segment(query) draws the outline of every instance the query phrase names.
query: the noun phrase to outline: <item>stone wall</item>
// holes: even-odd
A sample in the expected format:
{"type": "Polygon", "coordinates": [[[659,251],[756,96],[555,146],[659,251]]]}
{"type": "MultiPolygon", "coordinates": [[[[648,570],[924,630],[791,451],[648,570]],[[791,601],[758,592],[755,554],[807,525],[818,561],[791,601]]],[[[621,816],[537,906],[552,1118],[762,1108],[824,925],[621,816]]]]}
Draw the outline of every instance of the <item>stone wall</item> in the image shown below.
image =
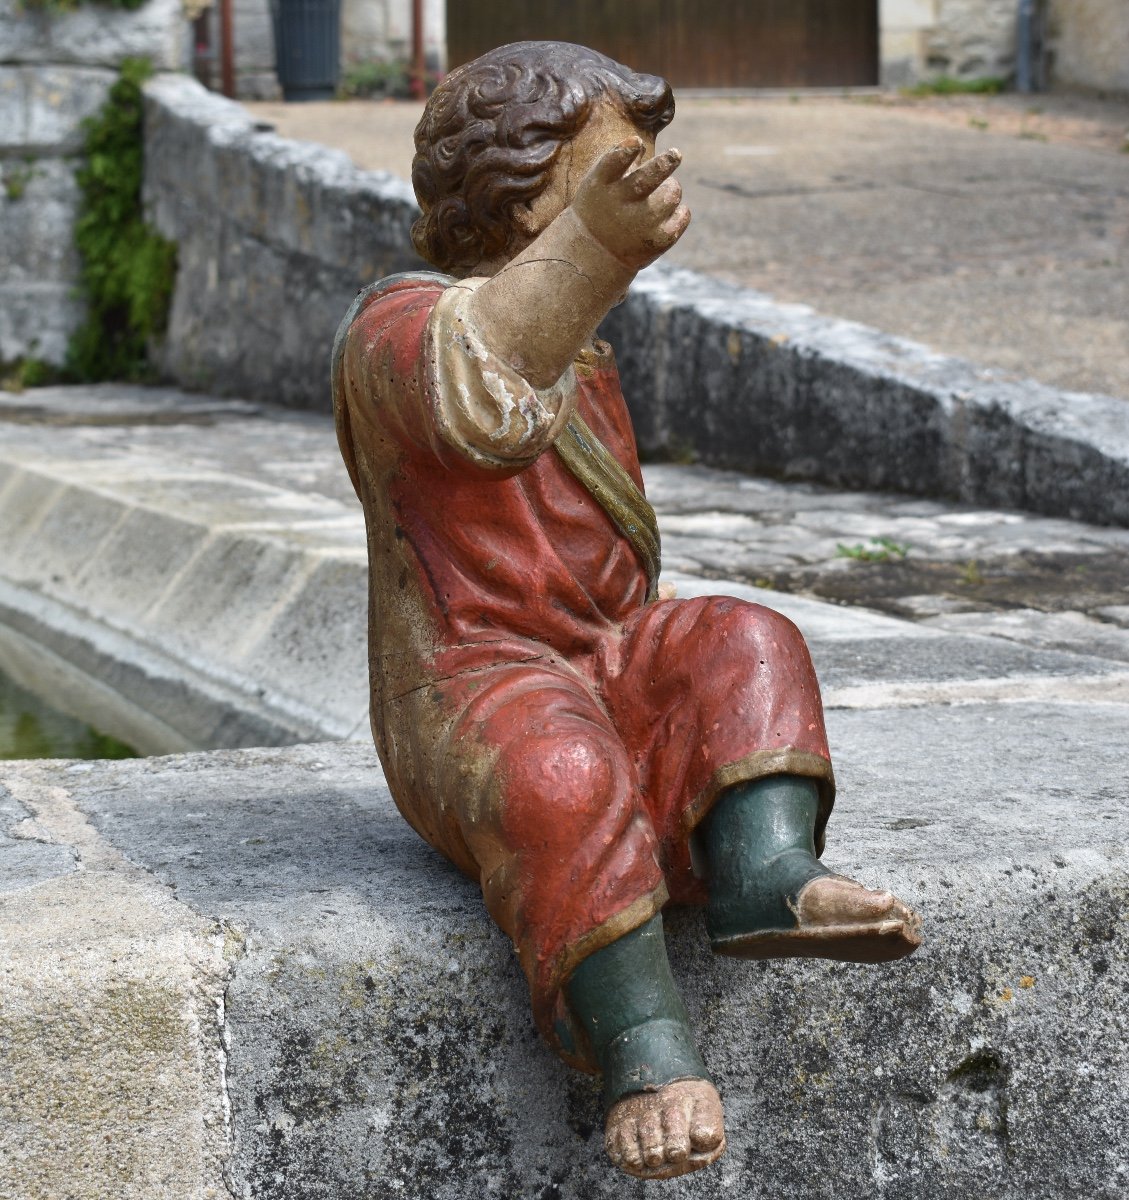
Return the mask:
{"type": "MultiPolygon", "coordinates": [[[[1014,382],[917,344],[686,271],[657,265],[640,275],[626,303],[610,314],[605,331],[615,345],[641,448],[652,457],[690,454],[711,465],[859,488],[900,490],[1108,523],[1129,523],[1129,451],[1124,438],[1124,401],[1056,391],[1030,381],[1014,382]]],[[[409,230],[417,210],[409,184],[389,174],[360,171],[342,152],[284,139],[258,125],[248,112],[184,77],[164,76],[147,84],[145,197],[150,220],[179,246],[179,268],[162,363],[171,379],[190,388],[310,409],[329,408],[328,355],[336,327],[357,290],[382,275],[423,266],[410,250],[409,230]]]]}
{"type": "Polygon", "coordinates": [[[1066,87],[1129,95],[1129,4],[1124,0],[1050,0],[1050,26],[1053,78],[1056,84],[1066,87]]]}
{"type": "Polygon", "coordinates": [[[882,80],[885,85],[900,86],[943,75],[963,79],[1010,76],[1014,70],[1017,0],[880,0],[882,80]]]}
{"type": "Polygon", "coordinates": [[[189,49],[179,0],[153,0],[135,12],[90,7],[53,15],[25,8],[18,0],[0,0],[0,347],[0,363],[34,357],[56,366],[64,361],[68,339],[83,317],[81,303],[74,294],[80,264],[72,242],[78,198],[74,174],[81,146],[80,122],[101,108],[122,59],[132,56],[148,56],[158,69],[171,70],[182,67],[189,49]]]}
{"type": "Polygon", "coordinates": [[[178,272],[162,363],[168,375],[186,386],[305,408],[328,408],[328,355],[336,326],[358,289],[381,275],[422,265],[411,251],[408,231],[417,211],[409,185],[389,174],[359,171],[341,151],[283,139],[261,126],[240,105],[208,92],[192,78],[169,75],[147,85],[145,197],[149,219],[178,245],[178,272]]]}
{"type": "MultiPolygon", "coordinates": [[[[412,0],[343,0],[342,25],[342,61],[346,64],[375,60],[410,59],[412,38],[411,19],[412,0]]],[[[428,60],[441,69],[446,62],[446,0],[424,0],[424,46],[428,60]]]]}

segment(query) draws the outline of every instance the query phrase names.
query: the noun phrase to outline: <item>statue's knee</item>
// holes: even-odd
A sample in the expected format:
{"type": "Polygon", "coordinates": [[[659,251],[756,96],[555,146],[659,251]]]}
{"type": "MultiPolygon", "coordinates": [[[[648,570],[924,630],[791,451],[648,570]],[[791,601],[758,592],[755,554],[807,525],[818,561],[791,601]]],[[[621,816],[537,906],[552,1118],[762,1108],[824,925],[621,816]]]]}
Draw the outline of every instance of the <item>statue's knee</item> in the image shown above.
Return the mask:
{"type": "Polygon", "coordinates": [[[574,731],[547,733],[525,740],[499,763],[506,793],[505,822],[510,831],[542,841],[556,841],[559,837],[580,838],[626,806],[630,790],[627,777],[629,769],[623,749],[612,744],[611,738],[596,730],[592,734],[574,731]]]}

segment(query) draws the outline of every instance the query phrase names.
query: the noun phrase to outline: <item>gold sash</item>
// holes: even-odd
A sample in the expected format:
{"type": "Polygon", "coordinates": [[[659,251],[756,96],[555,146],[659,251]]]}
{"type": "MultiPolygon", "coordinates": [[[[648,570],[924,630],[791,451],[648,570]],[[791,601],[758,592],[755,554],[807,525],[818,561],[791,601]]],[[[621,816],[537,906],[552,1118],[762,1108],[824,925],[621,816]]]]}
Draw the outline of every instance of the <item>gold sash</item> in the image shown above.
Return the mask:
{"type": "Polygon", "coordinates": [[[578,414],[574,414],[554,443],[554,447],[566,467],[604,510],[617,529],[626,537],[642,560],[648,581],[647,602],[656,600],[660,567],[660,540],[655,512],[639,488],[607,448],[603,445],[578,414]]]}

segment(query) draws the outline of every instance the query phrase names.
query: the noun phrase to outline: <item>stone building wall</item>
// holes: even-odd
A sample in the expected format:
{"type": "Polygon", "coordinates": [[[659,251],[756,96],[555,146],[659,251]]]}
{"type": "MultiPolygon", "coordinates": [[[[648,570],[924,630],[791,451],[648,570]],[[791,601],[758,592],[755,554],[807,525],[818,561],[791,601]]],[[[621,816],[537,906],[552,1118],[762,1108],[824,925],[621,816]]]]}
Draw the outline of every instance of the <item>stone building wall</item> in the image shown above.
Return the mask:
{"type": "Polygon", "coordinates": [[[1057,86],[1125,95],[1129,95],[1129,2],[1125,0],[1050,0],[1050,35],[1052,78],[1057,86]]]}
{"type": "Polygon", "coordinates": [[[1011,75],[1014,69],[1017,0],[880,0],[882,83],[899,87],[943,75],[963,79],[1011,75]]]}
{"type": "MultiPolygon", "coordinates": [[[[342,27],[342,61],[347,64],[376,60],[407,60],[411,54],[412,33],[411,22],[411,0],[343,0],[342,27]]],[[[424,43],[426,57],[440,69],[445,65],[446,47],[446,0],[424,0],[424,43]]]]}
{"type": "Polygon", "coordinates": [[[176,70],[188,61],[187,25],[178,0],[151,0],[137,12],[88,7],[53,15],[28,9],[18,0],[0,0],[0,364],[30,358],[61,366],[69,338],[82,319],[82,303],[74,294],[80,264],[72,242],[78,195],[74,176],[81,148],[80,122],[101,107],[124,57],[147,56],[159,70],[176,70]]]}

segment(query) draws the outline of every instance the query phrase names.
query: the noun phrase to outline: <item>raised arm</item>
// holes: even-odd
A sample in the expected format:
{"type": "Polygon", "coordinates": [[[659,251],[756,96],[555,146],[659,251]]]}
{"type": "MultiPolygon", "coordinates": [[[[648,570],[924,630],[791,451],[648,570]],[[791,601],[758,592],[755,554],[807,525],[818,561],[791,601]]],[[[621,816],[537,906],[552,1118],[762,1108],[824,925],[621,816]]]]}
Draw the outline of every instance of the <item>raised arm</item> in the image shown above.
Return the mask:
{"type": "Polygon", "coordinates": [[[519,254],[474,292],[467,309],[482,343],[536,388],[553,386],[592,336],[609,309],[623,296],[638,270],[655,260],[678,240],[690,221],[690,212],[681,202],[681,186],[671,177],[682,159],[679,150],[669,150],[636,166],[645,147],[636,135],[605,152],[582,179],[570,204],[519,254]]]}

